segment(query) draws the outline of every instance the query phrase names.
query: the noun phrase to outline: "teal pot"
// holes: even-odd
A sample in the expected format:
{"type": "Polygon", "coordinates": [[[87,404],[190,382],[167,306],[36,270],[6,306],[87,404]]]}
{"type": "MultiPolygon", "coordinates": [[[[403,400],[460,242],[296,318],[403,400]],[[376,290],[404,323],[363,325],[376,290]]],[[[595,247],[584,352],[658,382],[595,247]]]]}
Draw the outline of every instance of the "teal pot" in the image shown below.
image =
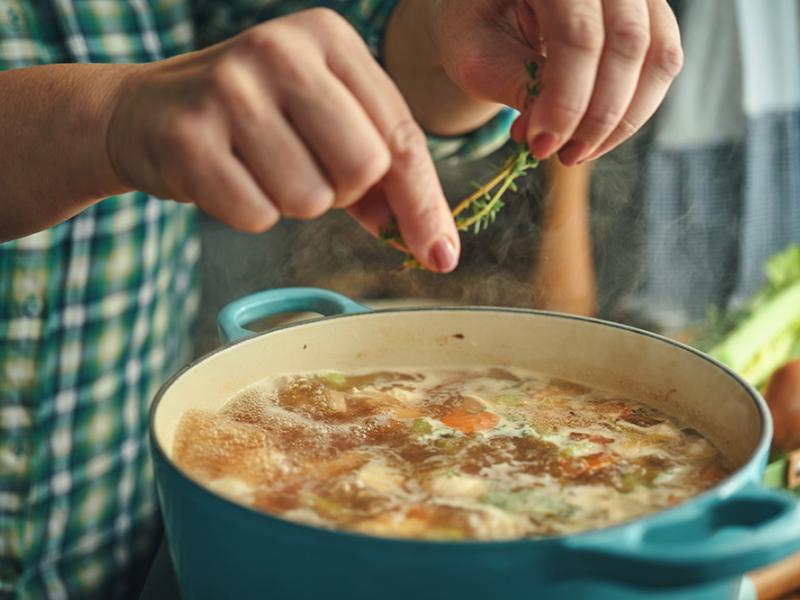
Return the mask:
{"type": "Polygon", "coordinates": [[[729,369],[700,352],[660,336],[613,323],[543,312],[497,308],[442,308],[371,311],[349,299],[324,290],[297,288],[266,291],[234,302],[220,314],[220,330],[231,343],[182,370],[162,387],[152,406],[150,429],[157,483],[170,550],[181,592],[186,599],[394,599],[453,598],[464,600],[519,598],[730,598],[739,596],[743,573],[800,550],[800,511],[792,497],[761,487],[771,434],[770,414],[758,393],[729,369]],[[183,474],[170,458],[178,418],[190,407],[217,409],[236,392],[271,375],[300,371],[403,367],[417,365],[437,367],[501,365],[531,369],[639,398],[684,421],[710,438],[737,470],[716,487],[676,507],[605,529],[561,537],[497,542],[442,542],[384,539],[311,527],[263,514],[219,496],[183,474]],[[243,327],[257,319],[288,312],[318,312],[326,318],[290,325],[257,335],[243,327]]]}

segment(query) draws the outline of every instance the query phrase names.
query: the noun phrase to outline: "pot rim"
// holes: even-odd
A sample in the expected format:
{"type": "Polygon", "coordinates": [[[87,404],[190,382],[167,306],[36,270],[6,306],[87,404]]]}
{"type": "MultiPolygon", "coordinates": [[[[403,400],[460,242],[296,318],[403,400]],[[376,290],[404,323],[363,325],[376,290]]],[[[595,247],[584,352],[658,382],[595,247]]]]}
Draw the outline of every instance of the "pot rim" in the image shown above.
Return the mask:
{"type": "Polygon", "coordinates": [[[737,488],[736,479],[756,466],[765,447],[769,446],[771,438],[771,419],[767,405],[756,389],[728,366],[704,352],[666,336],[616,322],[595,318],[543,310],[506,307],[478,306],[436,306],[424,307],[390,308],[352,314],[340,314],[287,323],[252,336],[227,343],[191,361],[177,371],[160,387],[149,408],[148,427],[151,446],[160,459],[184,481],[207,498],[221,505],[265,521],[324,537],[347,540],[353,543],[398,544],[416,548],[425,547],[469,549],[549,542],[556,543],[633,526],[649,519],[666,518],[690,505],[698,505],[717,496],[726,496],[737,488]],[[290,520],[242,504],[210,490],[183,472],[166,452],[155,434],[156,413],[167,390],[183,375],[217,354],[253,340],[290,329],[325,321],[368,317],[372,315],[392,313],[415,313],[420,312],[498,312],[514,314],[535,315],[551,318],[579,321],[618,329],[651,338],[697,356],[730,376],[748,395],[756,406],[761,420],[761,434],[754,450],[746,462],[716,485],[677,505],[604,527],[560,535],[506,540],[473,540],[453,541],[382,537],[343,530],[329,529],[290,520]]]}

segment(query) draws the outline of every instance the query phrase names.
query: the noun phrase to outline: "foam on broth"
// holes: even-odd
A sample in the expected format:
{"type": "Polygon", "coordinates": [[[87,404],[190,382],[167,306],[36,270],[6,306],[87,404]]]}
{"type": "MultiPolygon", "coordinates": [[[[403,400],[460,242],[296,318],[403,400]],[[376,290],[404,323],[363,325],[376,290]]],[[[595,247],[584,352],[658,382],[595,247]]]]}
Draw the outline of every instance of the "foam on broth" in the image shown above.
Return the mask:
{"type": "Polygon", "coordinates": [[[192,409],[183,415],[176,431],[172,455],[179,467],[212,490],[256,509],[302,523],[381,536],[445,540],[476,539],[487,540],[558,535],[606,526],[674,505],[715,485],[730,472],[721,454],[698,432],[651,407],[631,399],[517,369],[493,368],[474,370],[408,368],[403,370],[293,375],[266,380],[239,393],[216,412],[192,409]]]}

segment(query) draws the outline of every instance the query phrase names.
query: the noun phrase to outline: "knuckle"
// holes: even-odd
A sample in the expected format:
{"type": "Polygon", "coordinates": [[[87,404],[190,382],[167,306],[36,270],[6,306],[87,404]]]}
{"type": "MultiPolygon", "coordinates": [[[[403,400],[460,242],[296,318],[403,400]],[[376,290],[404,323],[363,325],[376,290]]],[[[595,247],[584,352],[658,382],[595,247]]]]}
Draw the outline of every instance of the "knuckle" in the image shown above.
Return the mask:
{"type": "Polygon", "coordinates": [[[613,130],[621,121],[623,115],[621,111],[610,108],[606,108],[601,110],[591,110],[585,115],[584,120],[585,124],[595,131],[603,131],[605,132],[613,130]]]}
{"type": "Polygon", "coordinates": [[[666,43],[652,50],[653,53],[650,61],[656,74],[667,82],[671,82],[682,70],[684,60],[683,51],[680,45],[675,43],[666,43]]]}
{"type": "Polygon", "coordinates": [[[578,50],[593,53],[599,53],[602,48],[604,41],[604,28],[599,15],[595,15],[584,8],[576,6],[566,20],[563,30],[563,40],[565,44],[578,50]]]}
{"type": "Polygon", "coordinates": [[[431,198],[427,198],[426,201],[422,201],[412,202],[407,209],[406,217],[409,222],[416,223],[424,223],[428,224],[440,222],[441,215],[439,207],[431,198]]]}
{"type": "Polygon", "coordinates": [[[607,45],[610,50],[620,56],[631,61],[638,61],[644,57],[650,44],[650,31],[642,22],[635,20],[622,20],[609,27],[607,45]]]}
{"type": "Polygon", "coordinates": [[[555,97],[551,97],[550,102],[547,107],[549,113],[554,115],[560,121],[574,122],[582,118],[586,109],[585,105],[575,98],[569,97],[565,97],[560,95],[555,97]]]}
{"type": "Polygon", "coordinates": [[[364,159],[356,162],[348,167],[343,175],[337,178],[337,205],[344,206],[356,200],[384,176],[388,171],[391,165],[391,160],[387,150],[383,148],[379,151],[373,151],[364,159]]]}
{"type": "Polygon", "coordinates": [[[278,222],[279,218],[277,211],[271,210],[263,210],[247,216],[249,217],[242,220],[239,229],[248,233],[262,233],[269,230],[278,222]]]}
{"type": "Polygon", "coordinates": [[[306,15],[314,23],[323,28],[337,33],[349,28],[349,23],[339,13],[332,9],[325,7],[318,7],[306,11],[306,15]]]}
{"type": "Polygon", "coordinates": [[[622,117],[622,118],[617,126],[616,132],[620,140],[625,140],[629,138],[635,134],[638,129],[637,125],[626,115],[622,117]]]}
{"type": "Polygon", "coordinates": [[[406,118],[396,125],[389,135],[387,140],[394,165],[398,170],[405,170],[417,168],[424,163],[427,153],[427,139],[419,125],[410,118],[406,118]]]}
{"type": "Polygon", "coordinates": [[[285,206],[283,212],[287,217],[305,220],[309,220],[317,218],[323,215],[333,206],[334,200],[334,193],[332,189],[326,186],[322,186],[314,190],[310,190],[298,195],[296,200],[285,202],[285,206]]]}
{"type": "Polygon", "coordinates": [[[208,85],[212,92],[219,93],[226,93],[228,90],[237,88],[238,75],[232,62],[228,60],[222,60],[213,66],[208,73],[208,85]]]}
{"type": "Polygon", "coordinates": [[[372,155],[368,159],[362,160],[346,169],[344,173],[335,178],[336,182],[336,200],[333,205],[338,208],[343,208],[349,206],[358,200],[390,170],[391,162],[388,151],[372,155]]]}
{"type": "Polygon", "coordinates": [[[248,75],[239,66],[226,62],[222,62],[211,69],[209,76],[209,86],[213,97],[226,112],[234,114],[244,122],[254,127],[262,127],[265,123],[266,112],[264,103],[253,97],[252,91],[253,86],[248,84],[247,79],[248,75]]]}
{"type": "Polygon", "coordinates": [[[159,153],[171,160],[193,164],[205,154],[205,148],[201,141],[202,137],[196,134],[202,126],[198,119],[192,115],[184,114],[176,117],[163,127],[158,136],[157,142],[159,153]]]}
{"type": "Polygon", "coordinates": [[[244,53],[257,55],[262,60],[266,60],[268,64],[275,65],[291,59],[292,52],[282,28],[270,23],[265,23],[248,30],[240,36],[239,48],[244,53]]]}

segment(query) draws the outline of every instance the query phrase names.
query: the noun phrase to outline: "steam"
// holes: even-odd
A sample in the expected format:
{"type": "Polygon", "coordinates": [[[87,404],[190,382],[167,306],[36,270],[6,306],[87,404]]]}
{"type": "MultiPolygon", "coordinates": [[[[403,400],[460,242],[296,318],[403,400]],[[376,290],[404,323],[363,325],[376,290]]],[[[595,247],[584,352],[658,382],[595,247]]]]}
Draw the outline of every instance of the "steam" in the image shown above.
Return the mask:
{"type": "MultiPolygon", "coordinates": [[[[363,299],[380,299],[397,297],[427,299],[455,304],[514,306],[530,307],[536,304],[532,282],[532,270],[536,255],[536,240],[539,234],[542,191],[542,172],[536,171],[521,184],[518,192],[507,196],[506,206],[493,226],[478,235],[466,234],[462,236],[462,259],[459,268],[452,274],[444,276],[421,271],[400,271],[401,254],[377,243],[375,239],[355,225],[345,213],[336,212],[318,221],[307,223],[300,227],[287,266],[287,279],[298,285],[316,285],[363,299]]],[[[506,148],[487,160],[456,165],[440,164],[440,174],[447,196],[452,199],[461,198],[474,190],[470,182],[485,179],[494,173],[510,151],[506,148]]]]}
{"type": "MultiPolygon", "coordinates": [[[[342,211],[334,211],[314,222],[283,221],[267,234],[254,236],[238,233],[206,217],[201,220],[204,248],[202,283],[203,304],[196,336],[196,350],[200,355],[219,346],[216,322],[217,312],[230,301],[263,289],[301,285],[324,287],[361,300],[409,298],[449,304],[539,308],[542,291],[533,284],[540,242],[543,234],[543,211],[547,201],[545,169],[541,167],[519,180],[519,191],[506,195],[506,205],[495,223],[479,235],[462,234],[462,260],[456,272],[445,276],[418,271],[399,271],[401,254],[380,244],[342,211]]],[[[624,301],[639,284],[643,270],[638,249],[644,234],[644,212],[639,199],[641,144],[628,143],[593,166],[591,199],[592,211],[593,259],[597,278],[599,316],[631,322],[624,312],[624,301]]],[[[506,147],[484,161],[438,165],[447,197],[454,201],[473,191],[471,181],[488,179],[511,152],[506,147]]]]}

